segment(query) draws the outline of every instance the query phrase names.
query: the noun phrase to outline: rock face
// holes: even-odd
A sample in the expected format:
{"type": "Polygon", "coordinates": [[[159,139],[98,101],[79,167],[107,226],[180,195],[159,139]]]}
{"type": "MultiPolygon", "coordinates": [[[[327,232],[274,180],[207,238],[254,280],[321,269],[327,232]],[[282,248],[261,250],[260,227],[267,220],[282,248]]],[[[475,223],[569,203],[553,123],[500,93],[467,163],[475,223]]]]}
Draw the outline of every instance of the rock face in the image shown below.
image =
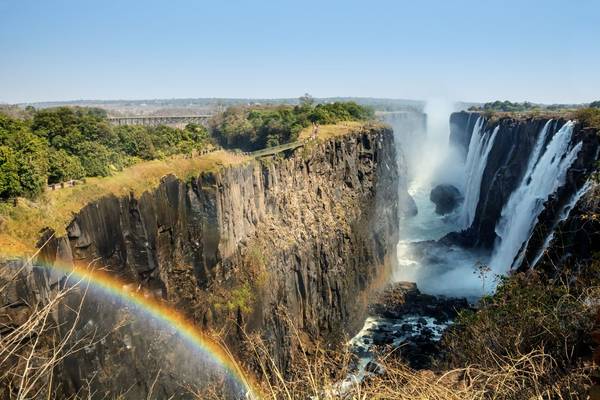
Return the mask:
{"type": "Polygon", "coordinates": [[[457,147],[465,160],[468,148],[473,130],[479,114],[474,112],[456,112],[451,114],[450,119],[450,145],[457,147]]]}
{"type": "Polygon", "coordinates": [[[432,189],[430,195],[430,199],[436,206],[436,213],[440,215],[444,215],[450,213],[456,209],[463,199],[461,194],[459,190],[454,186],[449,184],[440,184],[432,189]]]}
{"type": "Polygon", "coordinates": [[[536,261],[535,268],[543,271],[552,276],[558,272],[557,265],[562,269],[568,268],[574,271],[580,271],[600,250],[600,221],[594,217],[600,215],[600,186],[596,183],[592,183],[587,191],[570,207],[560,207],[566,218],[559,220],[551,217],[557,213],[551,211],[552,208],[560,208],[554,197],[548,204],[550,211],[546,210],[540,216],[540,221],[535,228],[530,241],[526,249],[524,260],[520,267],[522,271],[530,269],[536,261]]]}
{"type": "MultiPolygon", "coordinates": [[[[503,208],[511,194],[518,186],[526,171],[530,155],[538,135],[550,118],[538,117],[523,119],[508,117],[503,117],[492,121],[486,120],[481,131],[499,130],[488,157],[481,182],[480,193],[474,220],[471,226],[463,232],[449,234],[443,240],[469,247],[491,248],[496,240],[495,227],[503,208]]],[[[568,171],[566,183],[558,192],[558,199],[550,201],[558,203],[556,207],[547,207],[547,214],[557,210],[581,187],[593,169],[599,144],[597,134],[579,124],[575,125],[572,139],[573,143],[583,141],[582,149],[573,165],[568,171]]],[[[469,143],[465,138],[470,137],[467,133],[472,128],[479,115],[475,113],[460,112],[451,115],[451,142],[467,152],[469,143]]],[[[566,120],[558,118],[551,122],[547,136],[548,140],[565,124],[566,120]]],[[[557,215],[547,215],[543,217],[550,220],[556,219],[557,215]]]]}
{"type": "MultiPolygon", "coordinates": [[[[284,372],[293,364],[298,340],[338,342],[342,335],[356,333],[365,311],[367,293],[384,279],[395,257],[395,248],[398,237],[398,197],[407,191],[399,180],[392,131],[382,127],[371,127],[361,132],[310,145],[287,155],[203,174],[186,182],[171,176],[164,178],[159,187],[138,197],[107,197],[88,205],[78,213],[68,227],[66,236],[55,235],[42,250],[40,261],[51,263],[57,261],[99,264],[112,274],[168,302],[205,328],[226,332],[226,341],[238,355],[246,354],[245,333],[261,335],[279,368],[284,372]],[[289,325],[291,319],[301,335],[294,334],[289,325]]],[[[114,394],[123,381],[150,382],[157,376],[154,393],[167,393],[178,384],[159,374],[159,366],[126,354],[144,345],[138,335],[131,339],[113,335],[104,347],[98,345],[85,364],[75,363],[75,359],[67,359],[65,372],[68,382],[64,387],[80,390],[87,376],[95,376],[91,388],[114,394]]],[[[80,326],[117,324],[112,305],[99,301],[93,303],[78,322],[80,326]]],[[[150,385],[140,384],[127,394],[132,398],[146,397],[150,385]]],[[[47,232],[40,242],[45,242],[53,233],[47,232]]]]}

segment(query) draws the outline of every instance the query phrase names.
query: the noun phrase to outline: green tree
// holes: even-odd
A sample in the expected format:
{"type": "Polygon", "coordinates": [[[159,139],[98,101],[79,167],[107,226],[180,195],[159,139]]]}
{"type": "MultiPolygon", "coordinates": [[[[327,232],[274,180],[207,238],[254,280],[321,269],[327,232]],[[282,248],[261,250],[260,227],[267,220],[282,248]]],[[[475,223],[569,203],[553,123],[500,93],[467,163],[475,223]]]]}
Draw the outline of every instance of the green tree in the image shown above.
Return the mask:
{"type": "Polygon", "coordinates": [[[80,143],[77,149],[81,163],[84,169],[86,176],[106,176],[110,175],[112,163],[111,152],[107,147],[99,143],[87,141],[80,143]]]}
{"type": "Polygon", "coordinates": [[[85,177],[85,171],[80,161],[77,157],[70,155],[65,151],[61,149],[62,150],[50,150],[49,155],[49,160],[48,183],[58,183],[73,179],[79,179],[85,177]]]}
{"type": "Polygon", "coordinates": [[[48,150],[46,142],[29,132],[21,132],[17,139],[16,137],[14,151],[16,149],[18,170],[21,188],[23,194],[30,197],[34,197],[40,194],[44,189],[47,183],[48,167],[48,157],[47,159],[48,150]]]}
{"type": "Polygon", "coordinates": [[[156,157],[156,150],[151,137],[147,129],[141,126],[122,126],[117,129],[117,135],[121,151],[130,156],[133,156],[148,160],[152,159],[156,157]]]}
{"type": "Polygon", "coordinates": [[[8,198],[19,195],[21,191],[16,155],[10,147],[6,146],[0,146],[0,198],[8,198]]]}

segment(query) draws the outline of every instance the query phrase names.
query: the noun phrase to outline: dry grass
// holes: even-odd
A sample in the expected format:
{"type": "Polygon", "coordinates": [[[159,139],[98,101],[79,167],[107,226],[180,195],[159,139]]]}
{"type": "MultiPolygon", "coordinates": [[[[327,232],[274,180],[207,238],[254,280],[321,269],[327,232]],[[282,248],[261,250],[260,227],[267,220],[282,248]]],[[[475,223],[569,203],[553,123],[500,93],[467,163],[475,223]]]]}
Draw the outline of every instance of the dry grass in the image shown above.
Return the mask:
{"type": "MultiPolygon", "coordinates": [[[[60,383],[54,381],[55,370],[65,358],[101,340],[92,334],[79,337],[76,328],[88,286],[80,281],[76,285],[54,291],[46,298],[41,298],[34,304],[26,304],[29,310],[24,319],[15,317],[14,306],[26,307],[22,304],[3,304],[0,308],[0,398],[9,400],[42,399],[56,398],[60,383]],[[75,291],[80,299],[79,307],[69,308],[68,312],[72,313],[69,325],[56,320],[59,306],[75,291]]],[[[11,286],[21,280],[34,280],[33,271],[28,269],[25,262],[20,268],[13,271],[5,270],[1,280],[0,291],[10,290],[11,286]]]]}
{"type": "MultiPolygon", "coordinates": [[[[261,398],[268,400],[295,400],[299,399],[326,400],[342,399],[347,400],[426,400],[557,399],[584,399],[588,397],[576,383],[589,380],[590,369],[575,369],[561,377],[556,372],[557,365],[553,357],[539,350],[511,357],[501,356],[492,352],[489,356],[494,366],[486,367],[472,365],[440,372],[428,370],[417,371],[410,368],[391,351],[377,357],[376,361],[385,371],[379,375],[370,375],[361,382],[347,378],[352,370],[352,355],[346,350],[328,350],[318,345],[307,345],[304,337],[288,318],[291,334],[297,347],[294,370],[286,374],[278,368],[277,363],[270,353],[268,344],[258,336],[248,336],[246,340],[257,363],[259,380],[262,384],[261,398]],[[557,376],[556,380],[548,382],[548,375],[557,376]]],[[[217,389],[209,393],[205,391],[198,395],[197,399],[224,399],[217,389]]]]}
{"type": "Polygon", "coordinates": [[[85,184],[68,188],[47,192],[35,202],[19,198],[17,206],[7,205],[0,209],[0,255],[18,255],[32,252],[43,228],[49,227],[61,234],[76,212],[90,202],[109,194],[120,196],[126,195],[132,192],[138,195],[147,190],[157,186],[164,175],[173,174],[183,179],[196,175],[202,171],[213,171],[224,166],[239,164],[248,161],[249,157],[225,151],[217,151],[198,157],[189,158],[182,156],[176,156],[163,160],[157,160],[141,163],[128,168],[109,177],[101,178],[88,178],[85,184]]]}
{"type": "MultiPolygon", "coordinates": [[[[376,124],[372,121],[364,122],[366,121],[343,121],[336,124],[320,125],[318,129],[318,139],[325,140],[353,133],[354,132],[361,131],[366,126],[376,124]]],[[[314,127],[310,126],[302,130],[299,135],[299,140],[311,139],[314,127]]]]}

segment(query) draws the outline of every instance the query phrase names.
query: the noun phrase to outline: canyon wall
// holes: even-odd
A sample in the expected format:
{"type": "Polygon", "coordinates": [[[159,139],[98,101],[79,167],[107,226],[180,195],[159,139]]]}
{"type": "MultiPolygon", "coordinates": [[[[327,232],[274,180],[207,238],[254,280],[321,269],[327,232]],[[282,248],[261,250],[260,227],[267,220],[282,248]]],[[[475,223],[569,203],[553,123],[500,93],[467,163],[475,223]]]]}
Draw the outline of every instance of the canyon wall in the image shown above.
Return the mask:
{"type": "MultiPolygon", "coordinates": [[[[450,121],[451,132],[450,137],[451,144],[458,147],[466,154],[469,150],[469,144],[475,123],[479,117],[485,118],[480,134],[497,131],[483,171],[475,215],[471,225],[462,232],[449,234],[444,240],[470,247],[492,248],[497,238],[495,230],[503,209],[511,195],[521,183],[527,170],[530,156],[534,150],[538,137],[548,122],[545,146],[567,121],[563,118],[533,117],[528,118],[502,117],[487,118],[478,113],[460,112],[452,114],[450,121]]],[[[560,216],[560,212],[585,183],[594,167],[597,157],[598,137],[595,131],[576,123],[573,128],[571,147],[580,142],[582,146],[575,160],[567,172],[565,183],[549,198],[539,219],[541,226],[552,227],[560,216]]],[[[539,248],[549,233],[549,228],[542,232],[541,228],[537,228],[530,244],[532,248],[539,248]]]]}
{"type": "MultiPolygon", "coordinates": [[[[398,193],[406,193],[405,180],[399,178],[392,130],[375,124],[360,131],[321,142],[314,142],[286,154],[201,174],[186,181],[170,176],[164,178],[158,187],[139,196],[118,197],[108,196],[88,205],[75,215],[64,236],[47,230],[39,242],[45,244],[39,257],[39,263],[74,262],[101,267],[149,296],[163,299],[184,313],[204,329],[221,332],[228,344],[249,367],[255,366],[247,338],[259,336],[271,352],[274,366],[285,372],[293,366],[300,344],[309,347],[318,341],[331,345],[356,332],[362,324],[368,293],[384,282],[395,258],[399,218],[398,193]]],[[[77,318],[78,333],[95,326],[105,338],[86,350],[85,363],[80,354],[67,358],[61,374],[67,392],[81,390],[85,385],[104,395],[114,394],[128,382],[137,382],[126,396],[133,398],[145,397],[151,389],[158,394],[175,393],[180,383],[162,373],[188,364],[184,359],[165,361],[160,366],[147,349],[151,347],[182,347],[176,340],[157,341],[150,332],[140,335],[141,321],[125,307],[115,307],[115,303],[89,298],[77,318]],[[109,329],[123,323],[116,334],[109,329]]],[[[55,287],[59,277],[49,276],[46,285],[55,287]]]]}

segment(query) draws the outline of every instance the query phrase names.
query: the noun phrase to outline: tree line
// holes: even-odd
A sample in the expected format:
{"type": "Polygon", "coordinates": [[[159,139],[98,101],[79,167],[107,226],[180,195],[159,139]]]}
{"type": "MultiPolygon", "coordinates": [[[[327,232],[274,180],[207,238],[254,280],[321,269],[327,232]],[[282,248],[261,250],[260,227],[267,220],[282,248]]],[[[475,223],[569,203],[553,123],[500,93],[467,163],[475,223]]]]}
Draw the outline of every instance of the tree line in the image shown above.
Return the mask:
{"type": "Polygon", "coordinates": [[[151,160],[179,153],[189,153],[206,145],[210,138],[206,129],[200,125],[190,124],[184,129],[177,129],[165,126],[152,127],[134,126],[113,126],[108,122],[106,113],[103,109],[60,107],[55,109],[29,110],[26,118],[20,118],[0,113],[0,198],[5,199],[18,196],[35,197],[43,191],[46,185],[84,177],[105,176],[141,160],[151,160]]]}
{"type": "Polygon", "coordinates": [[[47,185],[85,177],[107,176],[137,162],[162,158],[176,154],[189,154],[206,146],[216,140],[225,148],[239,148],[248,151],[274,146],[296,140],[300,131],[312,124],[330,124],[342,121],[373,119],[374,111],[353,102],[338,102],[326,104],[316,104],[311,96],[307,95],[302,97],[299,105],[251,106],[233,106],[212,118],[209,130],[199,124],[188,124],[183,130],[166,126],[148,127],[138,125],[122,126],[112,126],[108,121],[106,111],[98,108],[72,107],[61,107],[36,110],[29,106],[26,110],[11,107],[0,110],[0,199],[7,199],[19,196],[34,198],[40,194],[47,185]]]}
{"type": "Polygon", "coordinates": [[[311,96],[306,95],[300,98],[300,104],[295,106],[286,105],[270,106],[238,106],[230,107],[224,112],[214,117],[211,122],[211,129],[214,136],[222,146],[239,148],[249,151],[275,146],[297,140],[300,131],[312,124],[332,124],[342,121],[355,121],[373,119],[374,111],[370,108],[359,105],[354,102],[338,102],[322,104],[316,104],[311,96]]]}

